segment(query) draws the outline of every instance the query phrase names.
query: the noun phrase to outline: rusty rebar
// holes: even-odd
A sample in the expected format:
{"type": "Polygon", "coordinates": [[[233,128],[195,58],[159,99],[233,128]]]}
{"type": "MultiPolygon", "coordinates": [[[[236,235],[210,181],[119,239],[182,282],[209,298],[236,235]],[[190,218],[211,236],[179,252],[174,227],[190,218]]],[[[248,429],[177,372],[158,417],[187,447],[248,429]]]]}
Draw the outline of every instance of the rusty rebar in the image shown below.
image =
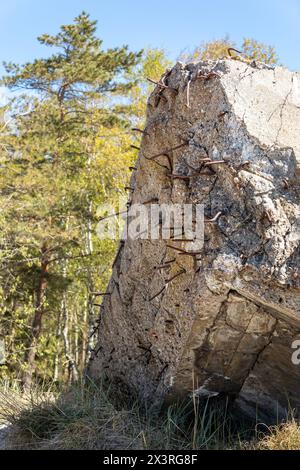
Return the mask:
{"type": "Polygon", "coordinates": [[[174,238],[170,237],[170,241],[171,240],[175,242],[193,242],[194,240],[194,239],[178,238],[174,238]]]}
{"type": "Polygon", "coordinates": [[[160,200],[156,197],[154,197],[150,199],[142,203],[142,204],[147,205],[145,204],[155,203],[159,201],[160,200]]]}
{"type": "Polygon", "coordinates": [[[100,218],[99,221],[102,221],[109,218],[121,215],[125,213],[127,213],[127,211],[121,211],[116,213],[110,214],[108,215],[100,218]]]}
{"type": "Polygon", "coordinates": [[[186,175],[174,174],[170,173],[166,175],[168,177],[174,179],[188,180],[193,177],[190,175],[186,175]]]}
{"type": "Polygon", "coordinates": [[[149,299],[150,302],[160,295],[166,288],[166,284],[160,291],[149,299]]]}
{"type": "Polygon", "coordinates": [[[181,144],[179,144],[171,148],[165,150],[157,154],[153,155],[149,157],[147,157],[147,159],[152,160],[160,156],[166,155],[170,152],[174,151],[187,145],[188,145],[188,141],[186,141],[181,144]]]}
{"type": "Polygon", "coordinates": [[[176,261],[176,258],[173,258],[173,259],[165,261],[164,263],[166,264],[170,264],[176,261]]]}
{"type": "Polygon", "coordinates": [[[171,173],[173,170],[173,164],[172,160],[168,154],[165,155],[168,161],[170,167],[171,173]]]}
{"type": "Polygon", "coordinates": [[[239,166],[239,168],[243,168],[242,167],[250,165],[252,163],[249,161],[244,161],[246,162],[242,162],[239,166]]]}
{"type": "Polygon", "coordinates": [[[289,188],[289,183],[288,179],[285,178],[282,180],[284,188],[287,189],[289,188]]]}
{"type": "Polygon", "coordinates": [[[228,48],[227,50],[229,57],[235,57],[233,56],[232,56],[231,52],[235,52],[239,54],[242,54],[242,51],[240,51],[232,47],[228,48]]]}
{"type": "Polygon", "coordinates": [[[97,349],[98,350],[95,349],[90,352],[93,353],[95,358],[96,357],[97,357],[98,354],[102,348],[101,344],[97,349]]]}
{"type": "Polygon", "coordinates": [[[229,113],[228,111],[225,111],[221,112],[218,116],[218,118],[220,118],[224,116],[229,113]]]}
{"type": "Polygon", "coordinates": [[[269,210],[265,210],[263,215],[266,217],[269,222],[269,223],[273,223],[274,222],[271,211],[269,210]]]}
{"type": "Polygon", "coordinates": [[[149,299],[149,301],[151,301],[153,300],[161,294],[166,289],[167,285],[171,282],[176,278],[182,274],[187,272],[186,271],[184,268],[182,270],[172,276],[172,277],[165,281],[165,286],[156,294],[149,299]]]}
{"type": "Polygon", "coordinates": [[[153,269],[157,270],[169,268],[171,267],[170,263],[168,263],[161,265],[153,267],[155,268],[153,269]]]}
{"type": "Polygon", "coordinates": [[[182,268],[181,271],[180,271],[172,276],[172,277],[167,280],[166,283],[167,285],[176,278],[180,276],[182,274],[186,273],[186,269],[182,268]]]}
{"type": "Polygon", "coordinates": [[[188,256],[195,257],[203,253],[200,251],[191,252],[185,251],[187,252],[181,252],[180,251],[179,256],[188,256]]]}
{"type": "Polygon", "coordinates": [[[186,253],[186,250],[182,249],[183,248],[176,247],[172,245],[166,244],[167,247],[176,250],[174,251],[178,251],[181,252],[186,253]]]}
{"type": "Polygon", "coordinates": [[[213,170],[209,167],[208,168],[209,172],[205,171],[202,171],[202,167],[203,168],[205,163],[208,162],[210,162],[212,160],[208,157],[206,157],[200,160],[200,167],[197,169],[187,163],[187,166],[196,173],[194,173],[191,175],[189,176],[195,177],[199,175],[204,175],[209,176],[214,175],[214,174],[213,170]]]}
{"type": "MultiPolygon", "coordinates": [[[[193,256],[203,253],[201,252],[190,252],[184,249],[167,244],[166,246],[179,252],[179,254],[187,255],[189,256],[193,256]]],[[[179,240],[182,241],[184,240],[179,240]]]]}
{"type": "MultiPolygon", "coordinates": [[[[167,169],[168,171],[172,171],[172,166],[170,167],[167,166],[162,164],[159,162],[148,157],[144,156],[145,159],[150,161],[154,163],[163,168],[167,169]]],[[[167,155],[164,156],[168,157],[167,155]]],[[[168,160],[169,162],[169,157],[168,160]]]]}
{"type": "Polygon", "coordinates": [[[100,326],[99,322],[96,326],[94,326],[92,331],[89,336],[89,339],[91,339],[95,334],[98,330],[100,326]]]}
{"type": "Polygon", "coordinates": [[[213,223],[217,221],[222,214],[222,211],[220,211],[211,219],[206,219],[205,218],[204,223],[213,223]]]}
{"type": "Polygon", "coordinates": [[[215,72],[212,72],[204,73],[200,71],[197,75],[196,79],[202,79],[209,80],[213,78],[220,78],[220,75],[215,72]]]}
{"type": "Polygon", "coordinates": [[[135,132],[138,132],[146,135],[150,135],[145,131],[147,130],[143,130],[138,128],[132,128],[131,130],[135,132]]]}
{"type": "Polygon", "coordinates": [[[113,294],[109,292],[93,292],[92,294],[96,296],[107,296],[113,294]]]}
{"type": "Polygon", "coordinates": [[[147,76],[147,80],[152,83],[164,89],[168,89],[177,93],[178,93],[178,90],[174,88],[169,86],[170,85],[165,85],[165,84],[159,81],[156,81],[148,77],[147,76]]]}
{"type": "Polygon", "coordinates": [[[215,160],[217,161],[208,161],[204,163],[204,166],[209,166],[217,164],[221,164],[228,163],[224,160],[217,160],[219,161],[215,160]]]}
{"type": "Polygon", "coordinates": [[[158,81],[154,80],[149,77],[146,77],[147,81],[148,81],[163,88],[168,88],[168,86],[158,81]]]}
{"type": "Polygon", "coordinates": [[[115,258],[112,265],[112,267],[113,269],[115,265],[121,252],[121,251],[123,248],[125,244],[125,241],[123,240],[121,240],[119,245],[118,250],[115,256],[115,258]]]}
{"type": "Polygon", "coordinates": [[[198,167],[198,169],[194,167],[188,163],[186,161],[186,164],[188,167],[189,168],[194,171],[194,172],[199,173],[203,167],[203,163],[211,161],[212,160],[208,157],[206,157],[204,158],[199,160],[201,164],[199,169],[198,167]]]}
{"type": "Polygon", "coordinates": [[[89,292],[90,295],[96,296],[107,295],[107,293],[97,292],[89,292]]]}

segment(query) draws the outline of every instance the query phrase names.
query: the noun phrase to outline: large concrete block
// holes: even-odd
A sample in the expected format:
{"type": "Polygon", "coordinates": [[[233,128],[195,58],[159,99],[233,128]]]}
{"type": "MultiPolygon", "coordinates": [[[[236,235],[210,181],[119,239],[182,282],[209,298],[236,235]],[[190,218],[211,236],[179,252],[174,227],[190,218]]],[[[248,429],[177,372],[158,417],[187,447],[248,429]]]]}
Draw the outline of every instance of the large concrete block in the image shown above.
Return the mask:
{"type": "Polygon", "coordinates": [[[144,400],[160,403],[167,397],[195,393],[204,398],[229,395],[242,410],[253,416],[260,411],[264,419],[271,420],[286,413],[288,406],[300,408],[300,367],[292,362],[292,343],[300,335],[300,280],[299,276],[300,200],[300,75],[283,69],[235,60],[222,60],[183,65],[179,63],[162,78],[164,86],[157,86],[149,99],[146,126],[132,183],[131,203],[144,203],[155,198],[160,203],[204,203],[206,220],[222,212],[215,222],[205,224],[205,242],[200,254],[192,256],[184,253],[187,242],[170,240],[126,240],[119,251],[118,257],[102,308],[98,344],[89,364],[89,374],[96,378],[104,375],[125,384],[144,400]]]}

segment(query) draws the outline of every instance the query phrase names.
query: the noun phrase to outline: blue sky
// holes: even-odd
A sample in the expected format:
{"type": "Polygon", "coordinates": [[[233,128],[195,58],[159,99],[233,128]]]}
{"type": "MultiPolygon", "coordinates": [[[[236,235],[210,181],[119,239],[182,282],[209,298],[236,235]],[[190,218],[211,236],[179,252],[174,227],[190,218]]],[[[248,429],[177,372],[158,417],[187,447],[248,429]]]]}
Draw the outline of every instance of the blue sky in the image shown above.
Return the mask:
{"type": "Polygon", "coordinates": [[[222,37],[227,33],[239,44],[244,36],[251,37],[275,46],[282,62],[292,69],[300,70],[299,46],[300,42],[300,0],[190,0],[186,1],[166,0],[8,0],[0,0],[0,61],[24,62],[45,54],[45,48],[37,44],[36,37],[43,32],[55,33],[61,24],[69,23],[83,9],[89,12],[93,19],[98,19],[98,32],[106,47],[127,44],[134,50],[148,46],[165,48],[171,58],[175,60],[179,53],[186,48],[191,49],[202,41],[222,37]]]}

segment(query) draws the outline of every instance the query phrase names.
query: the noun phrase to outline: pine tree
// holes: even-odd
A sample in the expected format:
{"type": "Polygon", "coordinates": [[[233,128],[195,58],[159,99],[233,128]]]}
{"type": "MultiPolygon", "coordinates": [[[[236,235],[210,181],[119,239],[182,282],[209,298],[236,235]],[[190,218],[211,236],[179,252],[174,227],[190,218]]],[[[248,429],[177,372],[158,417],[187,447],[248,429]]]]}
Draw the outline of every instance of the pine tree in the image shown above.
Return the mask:
{"type": "MultiPolygon", "coordinates": [[[[68,330],[69,317],[59,299],[63,299],[70,280],[68,270],[72,260],[90,256],[86,244],[87,233],[95,217],[93,202],[97,200],[101,177],[95,168],[96,152],[99,139],[99,129],[111,129],[116,126],[124,131],[128,126],[131,103],[123,103],[121,111],[118,103],[136,84],[130,77],[131,72],[141,59],[142,52],[132,53],[125,47],[103,50],[101,41],[96,36],[96,23],[84,12],[75,19],[73,24],[62,26],[58,34],[53,36],[46,34],[37,39],[41,44],[56,49],[47,59],[38,59],[24,65],[5,64],[6,75],[1,82],[12,90],[18,90],[19,94],[10,102],[10,113],[14,120],[9,132],[1,139],[7,150],[2,155],[0,178],[1,195],[6,199],[5,220],[6,233],[2,238],[2,244],[10,254],[2,262],[3,273],[11,272],[11,282],[7,288],[8,292],[20,287],[24,290],[21,295],[32,300],[32,324],[26,342],[24,380],[25,387],[30,387],[35,367],[38,348],[45,320],[51,321],[50,316],[63,310],[65,317],[60,319],[68,330]]],[[[74,362],[69,345],[65,342],[67,362],[71,368],[74,362]]]]}

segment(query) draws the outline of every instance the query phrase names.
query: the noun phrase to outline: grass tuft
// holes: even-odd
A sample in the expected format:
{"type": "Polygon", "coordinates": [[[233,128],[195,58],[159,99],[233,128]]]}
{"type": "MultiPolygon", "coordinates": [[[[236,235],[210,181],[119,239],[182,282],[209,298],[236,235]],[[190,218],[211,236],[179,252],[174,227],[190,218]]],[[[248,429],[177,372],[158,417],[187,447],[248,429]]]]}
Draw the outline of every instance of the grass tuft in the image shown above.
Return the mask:
{"type": "Polygon", "coordinates": [[[91,449],[114,450],[121,449],[182,450],[215,449],[289,449],[300,449],[300,427],[294,418],[287,423],[268,428],[265,434],[259,434],[236,421],[229,411],[227,404],[207,401],[203,406],[195,398],[182,404],[170,406],[160,414],[142,408],[137,401],[127,404],[116,399],[116,393],[92,382],[84,386],[79,385],[66,392],[60,393],[56,390],[33,389],[30,394],[24,394],[15,389],[0,389],[0,421],[10,424],[9,436],[6,440],[6,449],[91,449]]]}
{"type": "Polygon", "coordinates": [[[291,421],[275,426],[269,427],[267,433],[261,437],[258,447],[264,450],[300,450],[300,426],[293,417],[291,421]]]}

